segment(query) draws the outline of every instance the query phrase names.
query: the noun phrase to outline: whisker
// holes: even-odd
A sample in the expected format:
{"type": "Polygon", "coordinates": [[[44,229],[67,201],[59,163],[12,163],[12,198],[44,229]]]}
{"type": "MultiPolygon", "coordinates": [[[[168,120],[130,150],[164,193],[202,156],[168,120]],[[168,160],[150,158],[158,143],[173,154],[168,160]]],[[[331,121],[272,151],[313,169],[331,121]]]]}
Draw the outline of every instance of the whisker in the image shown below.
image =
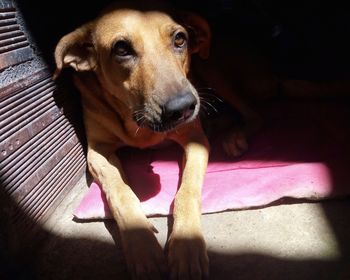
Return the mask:
{"type": "Polygon", "coordinates": [[[136,130],[134,135],[137,136],[138,133],[140,129],[140,126],[138,126],[136,130]]]}
{"type": "Polygon", "coordinates": [[[204,98],[209,97],[212,99],[215,99],[217,101],[222,102],[220,103],[224,102],[223,100],[216,95],[214,94],[206,93],[198,92],[200,97],[204,98]]]}
{"type": "Polygon", "coordinates": [[[133,112],[133,116],[136,118],[138,118],[140,116],[144,115],[145,111],[144,109],[138,109],[140,110],[136,110],[133,112]]]}
{"type": "Polygon", "coordinates": [[[215,100],[214,102],[218,101],[222,103],[224,101],[215,94],[216,90],[210,87],[201,87],[196,89],[200,97],[204,97],[208,99],[208,96],[211,99],[215,100]]]}
{"type": "Polygon", "coordinates": [[[200,105],[200,109],[204,109],[199,111],[202,112],[203,112],[209,115],[210,114],[210,110],[209,109],[204,103],[205,102],[201,102],[200,105]]]}
{"type": "Polygon", "coordinates": [[[143,115],[145,111],[143,110],[137,110],[139,111],[135,111],[134,114],[135,115],[143,115]]]}
{"type": "Polygon", "coordinates": [[[208,105],[217,113],[218,111],[211,103],[206,100],[203,100],[201,101],[208,105]]]}
{"type": "Polygon", "coordinates": [[[139,116],[136,116],[135,118],[136,122],[139,122],[145,120],[145,116],[143,115],[139,116]]]}
{"type": "Polygon", "coordinates": [[[146,120],[144,117],[139,125],[138,123],[138,126],[135,132],[135,136],[137,136],[137,135],[140,130],[140,129],[144,127],[144,122],[145,124],[146,120]]]}

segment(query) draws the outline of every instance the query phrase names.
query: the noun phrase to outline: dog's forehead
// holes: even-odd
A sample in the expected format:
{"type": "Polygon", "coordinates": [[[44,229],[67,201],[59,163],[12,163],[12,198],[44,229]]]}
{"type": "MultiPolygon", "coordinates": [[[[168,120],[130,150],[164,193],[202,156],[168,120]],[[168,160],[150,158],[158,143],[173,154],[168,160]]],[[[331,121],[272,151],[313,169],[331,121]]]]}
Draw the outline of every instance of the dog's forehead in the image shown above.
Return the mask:
{"type": "Polygon", "coordinates": [[[167,13],[160,11],[148,11],[146,12],[137,10],[129,9],[116,9],[118,10],[111,11],[97,19],[95,27],[95,36],[100,42],[102,41],[113,40],[116,34],[120,33],[123,34],[141,34],[147,32],[148,35],[151,31],[152,33],[167,31],[173,27],[178,25],[167,13]]]}

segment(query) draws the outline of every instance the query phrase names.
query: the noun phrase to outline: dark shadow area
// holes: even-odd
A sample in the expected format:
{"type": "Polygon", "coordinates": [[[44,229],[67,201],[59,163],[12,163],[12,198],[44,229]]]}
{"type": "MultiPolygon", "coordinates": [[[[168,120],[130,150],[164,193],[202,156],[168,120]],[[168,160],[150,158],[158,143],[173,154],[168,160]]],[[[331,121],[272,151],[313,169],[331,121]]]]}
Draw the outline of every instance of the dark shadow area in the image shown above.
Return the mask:
{"type": "Polygon", "coordinates": [[[328,221],[333,231],[339,245],[340,250],[342,258],[341,260],[342,262],[341,270],[343,279],[350,279],[350,249],[349,238],[350,234],[349,223],[350,218],[349,209],[347,209],[350,200],[346,200],[341,203],[337,204],[337,201],[332,202],[323,204],[323,210],[324,214],[328,221]]]}
{"type": "Polygon", "coordinates": [[[64,116],[68,119],[69,123],[73,126],[76,134],[84,150],[85,156],[87,152],[87,145],[83,121],[83,113],[81,104],[80,99],[80,95],[70,78],[70,70],[61,74],[59,78],[55,81],[56,89],[53,96],[56,104],[63,112],[64,116]]]}
{"type": "MultiPolygon", "coordinates": [[[[335,1],[330,4],[325,4],[314,0],[310,1],[290,0],[281,2],[273,0],[249,1],[208,1],[185,1],[171,1],[175,7],[196,12],[204,16],[209,20],[213,30],[214,41],[237,36],[272,59],[275,71],[290,77],[308,79],[325,79],[338,78],[349,73],[350,55],[348,51],[350,44],[348,37],[350,30],[350,23],[347,16],[345,3],[341,1],[335,1]]],[[[31,1],[17,0],[16,2],[22,12],[29,29],[42,55],[54,70],[53,56],[52,56],[55,46],[60,38],[83,23],[94,18],[101,9],[113,1],[109,0],[96,1],[92,4],[81,0],[72,2],[67,0],[57,1],[31,1]]]]}
{"type": "Polygon", "coordinates": [[[28,29],[36,44],[38,51],[48,64],[53,72],[55,68],[53,54],[56,45],[61,37],[70,32],[84,23],[94,18],[102,8],[112,2],[111,0],[104,0],[96,1],[92,4],[82,0],[74,1],[63,0],[61,1],[47,1],[35,0],[33,1],[17,0],[15,1],[25,20],[28,29]]]}
{"type": "Polygon", "coordinates": [[[214,253],[209,252],[209,257],[211,261],[211,279],[227,279],[226,277],[230,276],[238,280],[244,279],[279,280],[283,279],[290,280],[323,279],[321,280],[342,279],[348,279],[349,275],[348,267],[350,263],[341,261],[311,260],[289,260],[261,254],[223,254],[212,252],[214,253]]]}
{"type": "Polygon", "coordinates": [[[0,221],[1,225],[0,232],[0,278],[3,279],[25,279],[24,276],[28,276],[28,279],[30,279],[34,276],[32,271],[30,267],[23,258],[23,254],[21,252],[21,248],[23,244],[21,244],[18,230],[13,222],[13,214],[15,210],[15,205],[10,199],[4,191],[2,185],[0,185],[0,201],[1,205],[0,212],[0,221]]]}
{"type": "Polygon", "coordinates": [[[133,187],[133,190],[140,200],[141,201],[145,201],[157,195],[161,189],[160,176],[154,172],[151,163],[153,159],[152,151],[148,149],[144,150],[136,149],[127,147],[120,149],[117,153],[119,158],[121,158],[124,166],[129,166],[128,170],[126,170],[128,181],[133,187]],[[150,187],[146,190],[142,187],[145,185],[150,187]],[[144,159],[146,162],[145,164],[144,159]]]}
{"type": "MultiPolygon", "coordinates": [[[[116,245],[106,242],[86,237],[80,238],[72,238],[60,236],[50,232],[38,225],[30,230],[23,231],[22,227],[13,222],[13,218],[15,214],[21,212],[16,203],[11,200],[0,188],[0,220],[1,224],[0,231],[0,279],[5,280],[65,279],[129,279],[127,274],[123,257],[119,246],[120,242],[116,240],[116,245]]],[[[115,237],[116,226],[113,220],[105,222],[106,227],[113,228],[115,237]]],[[[25,216],[28,224],[32,223],[30,217],[25,216]]]]}

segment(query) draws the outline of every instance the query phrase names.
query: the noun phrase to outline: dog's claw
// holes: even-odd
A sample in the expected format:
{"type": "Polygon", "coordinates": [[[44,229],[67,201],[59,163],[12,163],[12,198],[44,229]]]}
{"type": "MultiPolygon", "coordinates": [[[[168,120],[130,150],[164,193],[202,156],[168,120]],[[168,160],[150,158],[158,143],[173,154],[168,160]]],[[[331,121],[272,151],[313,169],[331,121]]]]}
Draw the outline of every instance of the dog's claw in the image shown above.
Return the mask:
{"type": "Polygon", "coordinates": [[[169,245],[169,249],[168,258],[170,273],[170,279],[174,280],[187,279],[196,280],[207,279],[209,276],[209,260],[207,255],[205,242],[203,237],[199,236],[194,238],[178,238],[174,236],[170,238],[169,245]]]}

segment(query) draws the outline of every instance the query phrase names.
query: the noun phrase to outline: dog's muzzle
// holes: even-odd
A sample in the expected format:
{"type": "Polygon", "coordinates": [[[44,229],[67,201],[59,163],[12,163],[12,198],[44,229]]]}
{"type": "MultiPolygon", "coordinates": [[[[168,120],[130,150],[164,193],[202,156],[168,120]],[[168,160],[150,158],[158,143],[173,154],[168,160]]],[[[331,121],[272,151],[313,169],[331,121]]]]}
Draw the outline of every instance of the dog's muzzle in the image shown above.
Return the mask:
{"type": "Polygon", "coordinates": [[[164,132],[169,131],[173,129],[179,125],[183,123],[192,121],[196,116],[198,112],[199,102],[191,91],[186,91],[173,96],[169,99],[163,104],[156,104],[160,110],[155,109],[155,110],[147,110],[147,116],[143,116],[145,120],[143,122],[139,122],[136,120],[139,126],[145,127],[146,126],[156,132],[164,132]],[[152,111],[153,114],[149,113],[152,111]]]}

